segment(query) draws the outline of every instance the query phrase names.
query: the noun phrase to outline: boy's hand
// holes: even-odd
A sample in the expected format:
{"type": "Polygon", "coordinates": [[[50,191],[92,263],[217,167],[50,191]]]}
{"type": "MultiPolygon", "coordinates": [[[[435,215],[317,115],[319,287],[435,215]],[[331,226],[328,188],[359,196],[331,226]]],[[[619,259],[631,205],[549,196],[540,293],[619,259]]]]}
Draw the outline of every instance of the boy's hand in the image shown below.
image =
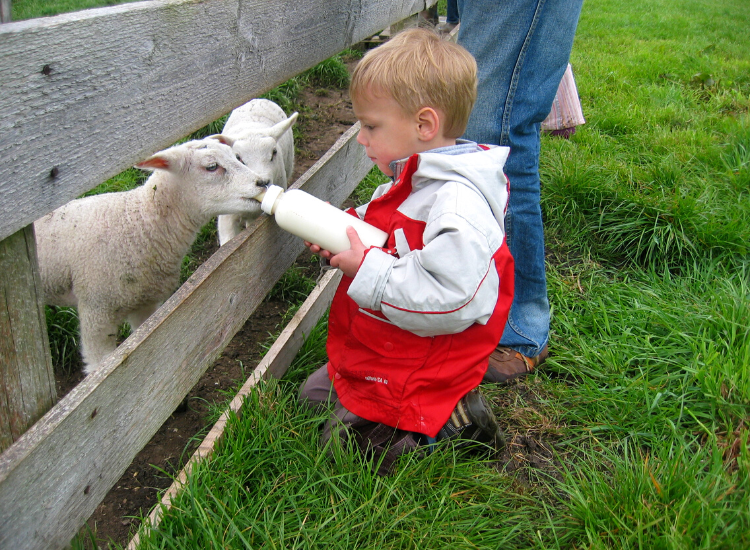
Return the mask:
{"type": "Polygon", "coordinates": [[[333,255],[327,250],[323,249],[318,245],[315,244],[308,241],[303,241],[306,247],[308,247],[313,254],[316,254],[326,259],[330,259],[333,255]]]}
{"type": "Polygon", "coordinates": [[[346,230],[350,242],[351,248],[335,255],[315,244],[305,241],[304,244],[309,248],[312,253],[317,254],[323,258],[329,260],[330,265],[341,270],[348,276],[353,278],[356,274],[364,256],[365,248],[356,231],[353,227],[349,226],[346,230]]]}
{"type": "Polygon", "coordinates": [[[354,279],[356,275],[364,257],[366,248],[363,244],[354,228],[350,226],[346,228],[347,236],[350,242],[351,248],[333,256],[330,256],[330,265],[341,270],[346,275],[354,279]]]}

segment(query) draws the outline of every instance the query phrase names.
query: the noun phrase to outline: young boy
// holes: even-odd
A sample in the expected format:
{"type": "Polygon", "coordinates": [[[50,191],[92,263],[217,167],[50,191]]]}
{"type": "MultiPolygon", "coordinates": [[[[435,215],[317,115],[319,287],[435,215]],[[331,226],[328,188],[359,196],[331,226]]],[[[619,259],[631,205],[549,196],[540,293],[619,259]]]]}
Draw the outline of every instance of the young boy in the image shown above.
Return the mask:
{"type": "Polygon", "coordinates": [[[477,390],[506,322],[513,292],[513,262],[506,245],[503,221],[508,197],[508,182],[502,170],[509,149],[484,146],[457,139],[464,131],[476,97],[477,76],[475,59],[463,48],[425,29],[408,29],[365,55],[353,73],[350,89],[354,112],[362,126],[357,141],[365,147],[368,156],[394,182],[378,187],[369,203],[350,212],[388,233],[386,245],[365,249],[352,227],[347,230],[352,248],[334,256],[312,243],[305,244],[344,273],[330,310],[327,348],[329,363],[308,377],[300,392],[300,399],[312,406],[334,402],[333,414],[324,427],[323,442],[335,433],[346,437],[351,427],[360,446],[386,454],[379,474],[388,472],[396,456],[423,444],[454,436],[500,444],[502,436],[490,407],[477,390]]]}

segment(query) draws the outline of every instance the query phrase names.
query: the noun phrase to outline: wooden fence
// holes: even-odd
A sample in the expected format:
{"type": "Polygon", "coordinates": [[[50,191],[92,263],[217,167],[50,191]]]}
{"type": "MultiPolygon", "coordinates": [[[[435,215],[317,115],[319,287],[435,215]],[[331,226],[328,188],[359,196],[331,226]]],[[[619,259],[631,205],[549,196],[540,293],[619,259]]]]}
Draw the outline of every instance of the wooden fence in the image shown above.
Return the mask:
{"type": "MultiPolygon", "coordinates": [[[[32,222],[128,167],[302,71],[431,4],[434,0],[156,0],[0,25],[0,177],[0,410],[0,479],[0,550],[64,548],[138,453],[213,362],[302,249],[302,243],[279,229],[265,216],[211,257],[147,322],[132,334],[102,365],[48,411],[55,399],[33,235],[32,222]]],[[[356,142],[356,127],[346,133],[326,155],[293,185],[339,205],[372,166],[356,142]]]]}

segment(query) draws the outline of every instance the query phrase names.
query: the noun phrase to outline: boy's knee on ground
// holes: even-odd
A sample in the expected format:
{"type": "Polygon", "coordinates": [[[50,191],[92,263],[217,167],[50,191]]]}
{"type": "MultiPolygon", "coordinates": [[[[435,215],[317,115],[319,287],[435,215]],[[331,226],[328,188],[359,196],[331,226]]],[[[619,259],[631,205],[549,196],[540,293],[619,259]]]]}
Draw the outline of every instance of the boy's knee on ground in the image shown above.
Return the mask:
{"type": "Polygon", "coordinates": [[[312,409],[317,409],[323,404],[330,403],[336,400],[337,396],[328,375],[327,364],[311,374],[305,381],[300,388],[298,395],[298,401],[312,409]]]}

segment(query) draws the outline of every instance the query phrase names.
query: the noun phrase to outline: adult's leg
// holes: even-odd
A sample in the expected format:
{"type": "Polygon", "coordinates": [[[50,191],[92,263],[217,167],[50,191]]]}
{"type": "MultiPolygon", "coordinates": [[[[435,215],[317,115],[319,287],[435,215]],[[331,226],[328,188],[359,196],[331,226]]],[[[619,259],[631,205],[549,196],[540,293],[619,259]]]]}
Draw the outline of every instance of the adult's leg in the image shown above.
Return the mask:
{"type": "Polygon", "coordinates": [[[457,24],[459,21],[459,16],[458,5],[457,0],[447,0],[446,22],[450,24],[457,24]]]}
{"type": "Polygon", "coordinates": [[[530,357],[538,356],[547,343],[549,335],[549,306],[546,286],[539,172],[540,124],[548,114],[561,78],[567,65],[583,0],[458,0],[461,19],[458,41],[476,57],[479,70],[478,98],[464,137],[478,142],[509,146],[511,150],[505,169],[511,188],[506,224],[507,241],[515,262],[515,293],[508,321],[500,343],[530,357]]]}

